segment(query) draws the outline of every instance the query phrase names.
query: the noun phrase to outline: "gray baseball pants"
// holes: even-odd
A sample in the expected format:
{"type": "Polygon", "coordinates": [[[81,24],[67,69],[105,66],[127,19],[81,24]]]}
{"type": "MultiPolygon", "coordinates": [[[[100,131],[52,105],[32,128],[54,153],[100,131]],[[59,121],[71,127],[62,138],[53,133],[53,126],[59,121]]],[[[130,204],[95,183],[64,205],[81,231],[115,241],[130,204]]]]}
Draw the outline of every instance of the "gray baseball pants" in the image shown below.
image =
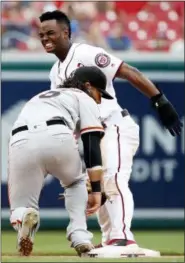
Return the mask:
{"type": "Polygon", "coordinates": [[[67,231],[67,236],[74,247],[79,244],[84,243],[89,243],[92,238],[92,234],[87,231],[86,217],[85,213],[88,197],[84,177],[82,174],[81,162],[77,145],[72,132],[64,125],[55,125],[47,126],[46,123],[41,123],[40,125],[30,126],[28,130],[19,132],[14,135],[10,138],[9,147],[8,170],[8,187],[10,206],[11,210],[21,207],[31,207],[38,209],[39,196],[44,183],[44,178],[49,174],[54,175],[62,184],[65,188],[65,205],[69,215],[70,221],[67,231]]]}

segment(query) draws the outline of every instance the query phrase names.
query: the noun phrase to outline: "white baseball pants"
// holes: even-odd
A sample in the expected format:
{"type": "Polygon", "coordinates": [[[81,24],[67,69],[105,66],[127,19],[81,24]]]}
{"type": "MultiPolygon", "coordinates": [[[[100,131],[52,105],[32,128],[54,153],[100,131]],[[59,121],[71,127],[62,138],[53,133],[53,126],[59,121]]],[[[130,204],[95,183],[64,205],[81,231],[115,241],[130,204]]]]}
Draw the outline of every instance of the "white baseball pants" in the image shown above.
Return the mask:
{"type": "Polygon", "coordinates": [[[102,233],[102,244],[106,244],[107,241],[114,239],[121,239],[134,240],[134,237],[131,231],[131,222],[133,217],[134,205],[133,197],[129,187],[129,181],[132,170],[133,158],[139,146],[139,127],[131,117],[130,115],[123,117],[117,111],[106,123],[107,127],[105,130],[105,135],[102,141],[102,154],[105,172],[104,177],[104,190],[109,198],[103,206],[102,206],[97,214],[102,233]]]}

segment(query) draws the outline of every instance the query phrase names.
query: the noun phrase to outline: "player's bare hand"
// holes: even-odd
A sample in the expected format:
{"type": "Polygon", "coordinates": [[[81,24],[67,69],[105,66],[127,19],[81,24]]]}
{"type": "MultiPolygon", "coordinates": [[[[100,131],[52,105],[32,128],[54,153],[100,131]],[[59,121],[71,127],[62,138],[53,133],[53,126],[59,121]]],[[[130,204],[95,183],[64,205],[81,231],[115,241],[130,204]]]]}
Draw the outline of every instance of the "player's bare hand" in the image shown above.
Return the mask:
{"type": "Polygon", "coordinates": [[[101,193],[99,192],[94,192],[88,195],[88,206],[86,211],[86,215],[89,216],[97,212],[101,205],[101,193]]]}

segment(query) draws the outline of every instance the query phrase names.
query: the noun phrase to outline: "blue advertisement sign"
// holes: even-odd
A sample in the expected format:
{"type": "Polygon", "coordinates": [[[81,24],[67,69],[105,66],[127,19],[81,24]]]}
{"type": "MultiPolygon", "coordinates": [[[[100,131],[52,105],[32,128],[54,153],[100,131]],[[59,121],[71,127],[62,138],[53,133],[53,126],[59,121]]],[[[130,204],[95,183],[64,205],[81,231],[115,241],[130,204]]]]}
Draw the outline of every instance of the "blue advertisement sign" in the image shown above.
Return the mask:
{"type": "MultiPolygon", "coordinates": [[[[127,82],[121,82],[115,81],[115,87],[119,103],[123,108],[127,108],[138,123],[140,127],[140,146],[135,158],[132,175],[130,182],[130,186],[133,192],[136,208],[184,208],[184,176],[185,172],[184,165],[184,129],[181,136],[177,138],[172,137],[167,131],[163,129],[159,122],[153,109],[151,108],[150,101],[127,82]]],[[[49,82],[45,81],[3,81],[1,94],[2,100],[2,194],[1,203],[3,208],[8,208],[7,187],[7,144],[12,125],[16,118],[22,107],[31,97],[40,92],[49,88],[49,82]]],[[[166,95],[176,108],[183,122],[184,122],[184,83],[181,81],[175,81],[171,82],[165,81],[158,82],[156,83],[162,88],[166,95]]],[[[49,175],[46,179],[44,188],[42,190],[40,198],[40,208],[62,208],[64,203],[58,200],[58,193],[62,190],[58,181],[49,175]]]]}

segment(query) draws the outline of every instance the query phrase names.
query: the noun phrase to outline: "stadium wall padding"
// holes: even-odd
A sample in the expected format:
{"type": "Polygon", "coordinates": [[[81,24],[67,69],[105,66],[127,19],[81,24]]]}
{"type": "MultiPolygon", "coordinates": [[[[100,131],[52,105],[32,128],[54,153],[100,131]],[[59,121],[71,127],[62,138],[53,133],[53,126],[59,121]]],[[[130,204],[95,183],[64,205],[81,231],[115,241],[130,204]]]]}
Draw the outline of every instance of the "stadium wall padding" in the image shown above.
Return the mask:
{"type": "MultiPolygon", "coordinates": [[[[140,126],[140,148],[136,155],[130,185],[134,196],[135,204],[135,211],[133,223],[133,228],[164,228],[168,227],[173,228],[180,228],[184,226],[184,176],[185,172],[184,165],[184,129],[181,136],[174,138],[166,131],[162,128],[150,104],[149,100],[140,93],[127,82],[123,81],[115,80],[115,87],[119,103],[123,108],[127,108],[140,126]]],[[[2,229],[11,227],[8,220],[9,212],[7,193],[7,144],[12,125],[25,102],[39,92],[48,89],[50,84],[48,78],[48,74],[52,64],[50,63],[37,62],[31,63],[29,61],[22,63],[2,62],[2,81],[1,94],[2,116],[2,180],[1,193],[2,215],[2,229]]],[[[185,95],[184,82],[184,64],[180,62],[145,62],[139,63],[138,61],[131,64],[136,66],[161,87],[167,96],[175,106],[183,122],[184,122],[184,99],[185,95]]],[[[42,228],[50,228],[54,229],[67,227],[68,217],[64,207],[64,203],[58,200],[58,193],[62,191],[58,182],[49,175],[42,190],[40,199],[41,217],[42,228]]],[[[87,222],[91,228],[97,228],[98,226],[94,216],[87,222]]]]}

